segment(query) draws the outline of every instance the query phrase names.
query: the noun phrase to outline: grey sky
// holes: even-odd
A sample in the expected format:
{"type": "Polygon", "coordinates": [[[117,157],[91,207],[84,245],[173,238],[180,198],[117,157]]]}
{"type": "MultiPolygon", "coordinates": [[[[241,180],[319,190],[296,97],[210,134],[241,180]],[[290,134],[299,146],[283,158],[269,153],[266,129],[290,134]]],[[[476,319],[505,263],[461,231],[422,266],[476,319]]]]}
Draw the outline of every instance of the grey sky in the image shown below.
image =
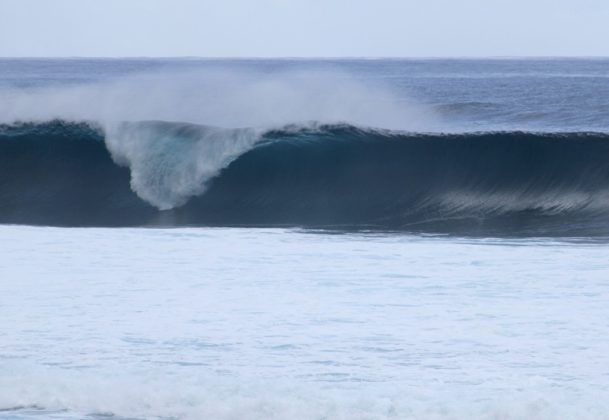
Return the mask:
{"type": "Polygon", "coordinates": [[[214,0],[0,0],[0,56],[180,56],[255,57],[310,56],[321,57],[366,56],[609,56],[609,1],[605,0],[214,0]]]}

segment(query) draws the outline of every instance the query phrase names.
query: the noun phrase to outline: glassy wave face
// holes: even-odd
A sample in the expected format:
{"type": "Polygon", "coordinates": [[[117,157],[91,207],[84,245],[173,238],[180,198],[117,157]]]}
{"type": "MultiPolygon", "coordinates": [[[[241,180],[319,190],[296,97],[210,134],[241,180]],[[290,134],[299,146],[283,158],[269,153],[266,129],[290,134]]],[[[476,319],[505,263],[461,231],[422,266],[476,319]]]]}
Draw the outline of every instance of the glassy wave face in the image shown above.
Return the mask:
{"type": "Polygon", "coordinates": [[[381,130],[342,124],[289,125],[276,129],[224,129],[188,123],[154,121],[126,122],[103,126],[95,123],[56,121],[5,124],[0,127],[0,223],[69,226],[289,226],[338,229],[375,229],[472,235],[543,236],[609,236],[609,134],[590,132],[522,132],[516,131],[437,134],[381,130]]]}
{"type": "Polygon", "coordinates": [[[419,233],[494,236],[609,236],[609,80],[606,59],[472,60],[218,60],[112,59],[106,60],[0,59],[0,223],[66,226],[279,226],[347,230],[383,230],[419,233]]]}

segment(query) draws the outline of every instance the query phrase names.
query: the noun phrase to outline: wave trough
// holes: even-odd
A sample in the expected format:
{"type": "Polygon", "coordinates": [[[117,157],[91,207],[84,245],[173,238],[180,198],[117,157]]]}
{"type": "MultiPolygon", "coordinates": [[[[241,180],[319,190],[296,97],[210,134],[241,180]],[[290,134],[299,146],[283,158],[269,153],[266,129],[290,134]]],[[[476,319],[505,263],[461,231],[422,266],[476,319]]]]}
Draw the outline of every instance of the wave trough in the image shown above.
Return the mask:
{"type": "Polygon", "coordinates": [[[383,229],[416,232],[486,235],[592,236],[609,235],[609,135],[601,133],[559,133],[491,132],[455,134],[427,134],[385,131],[345,125],[295,125],[267,131],[252,129],[224,129],[191,124],[156,121],[128,122],[106,127],[90,123],[58,121],[23,123],[0,126],[0,222],[65,226],[172,226],[195,225],[226,226],[290,226],[347,229],[383,229]]]}

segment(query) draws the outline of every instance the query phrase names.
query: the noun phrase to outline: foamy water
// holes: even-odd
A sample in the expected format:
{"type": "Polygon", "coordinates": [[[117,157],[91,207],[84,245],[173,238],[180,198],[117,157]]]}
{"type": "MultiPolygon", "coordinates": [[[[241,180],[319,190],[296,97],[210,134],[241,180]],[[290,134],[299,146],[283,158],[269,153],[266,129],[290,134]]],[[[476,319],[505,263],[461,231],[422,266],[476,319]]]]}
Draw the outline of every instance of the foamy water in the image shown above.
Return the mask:
{"type": "Polygon", "coordinates": [[[599,242],[534,240],[467,239],[379,234],[334,234],[274,229],[66,229],[0,226],[0,413],[1,419],[122,417],[127,418],[241,419],[525,418],[607,418],[609,389],[609,261],[609,245],[599,242]]]}

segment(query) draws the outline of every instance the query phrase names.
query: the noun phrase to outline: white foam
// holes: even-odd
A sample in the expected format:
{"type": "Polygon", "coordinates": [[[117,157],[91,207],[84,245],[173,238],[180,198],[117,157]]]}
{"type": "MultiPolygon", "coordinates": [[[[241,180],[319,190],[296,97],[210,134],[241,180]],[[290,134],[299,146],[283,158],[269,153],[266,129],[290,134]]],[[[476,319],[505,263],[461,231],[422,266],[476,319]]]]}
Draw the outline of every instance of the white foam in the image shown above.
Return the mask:
{"type": "MultiPolygon", "coordinates": [[[[609,342],[605,323],[609,298],[607,244],[526,240],[469,240],[453,238],[424,238],[399,235],[322,235],[275,229],[71,229],[0,226],[0,409],[36,405],[48,411],[23,417],[49,418],[48,409],[58,418],[80,418],[95,412],[135,418],[234,419],[380,419],[384,418],[501,419],[606,418],[608,388],[609,342]]],[[[0,417],[14,418],[14,410],[0,417]]]]}
{"type": "Polygon", "coordinates": [[[607,407],[600,392],[584,398],[573,398],[567,395],[511,391],[493,399],[475,398],[466,395],[460,400],[449,394],[440,394],[433,397],[425,397],[425,389],[387,387],[382,393],[357,390],[343,390],[294,384],[288,385],[280,381],[273,383],[256,381],[235,383],[225,379],[184,381],[182,377],[173,382],[171,377],[159,378],[141,372],[139,378],[129,377],[122,372],[107,372],[104,376],[46,368],[35,373],[21,370],[19,376],[0,376],[0,410],[0,418],[23,420],[45,418],[60,420],[100,418],[96,416],[136,419],[231,420],[241,419],[256,420],[301,420],[324,419],[351,420],[412,419],[446,420],[467,419],[494,420],[552,420],[558,418],[576,418],[584,420],[604,419],[607,407]]]}
{"type": "Polygon", "coordinates": [[[209,181],[233,160],[253,146],[260,136],[257,129],[224,129],[178,124],[151,122],[123,123],[106,126],[106,144],[116,162],[129,167],[131,172],[131,187],[140,197],[161,210],[167,210],[183,204],[191,197],[203,193],[209,181]]]}

